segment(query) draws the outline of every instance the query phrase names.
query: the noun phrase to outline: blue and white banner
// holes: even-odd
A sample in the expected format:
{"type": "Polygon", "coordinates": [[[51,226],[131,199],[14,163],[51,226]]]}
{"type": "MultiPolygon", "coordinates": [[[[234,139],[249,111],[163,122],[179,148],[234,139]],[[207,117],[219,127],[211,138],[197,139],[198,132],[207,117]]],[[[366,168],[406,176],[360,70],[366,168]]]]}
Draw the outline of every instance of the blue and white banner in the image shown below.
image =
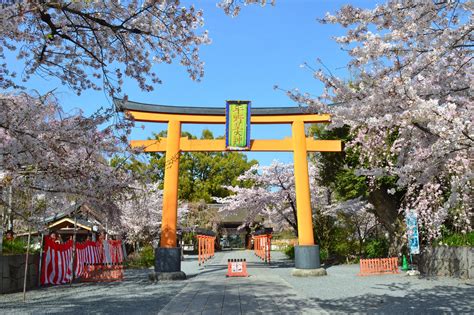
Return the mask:
{"type": "Polygon", "coordinates": [[[407,235],[408,233],[408,244],[410,252],[410,254],[420,254],[419,239],[417,220],[417,215],[414,211],[410,211],[406,213],[407,235]]]}

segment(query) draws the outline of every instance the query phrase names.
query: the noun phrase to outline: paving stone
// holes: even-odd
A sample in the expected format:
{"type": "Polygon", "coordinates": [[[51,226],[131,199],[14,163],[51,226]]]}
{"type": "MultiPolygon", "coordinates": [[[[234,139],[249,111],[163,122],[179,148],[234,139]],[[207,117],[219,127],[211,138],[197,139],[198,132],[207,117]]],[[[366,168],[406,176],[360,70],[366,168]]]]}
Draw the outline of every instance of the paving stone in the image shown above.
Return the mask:
{"type": "Polygon", "coordinates": [[[222,315],[222,311],[220,309],[218,310],[205,310],[200,314],[205,315],[222,315]]]}

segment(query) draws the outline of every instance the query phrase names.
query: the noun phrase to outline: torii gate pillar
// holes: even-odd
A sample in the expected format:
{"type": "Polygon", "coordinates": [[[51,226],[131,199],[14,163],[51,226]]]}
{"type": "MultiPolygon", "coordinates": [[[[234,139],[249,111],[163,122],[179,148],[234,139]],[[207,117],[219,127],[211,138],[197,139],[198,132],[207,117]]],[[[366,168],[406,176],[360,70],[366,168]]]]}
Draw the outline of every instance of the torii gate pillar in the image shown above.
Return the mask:
{"type": "MultiPolygon", "coordinates": [[[[181,132],[181,123],[178,121],[170,121],[168,125],[168,139],[166,149],[166,156],[167,162],[165,166],[164,183],[163,209],[177,209],[178,203],[178,189],[179,167],[180,144],[181,132]]],[[[169,248],[177,247],[176,235],[177,219],[177,211],[163,211],[162,219],[160,247],[169,248]]]]}
{"type": "Polygon", "coordinates": [[[162,212],[162,219],[160,244],[155,253],[155,270],[160,273],[168,273],[172,278],[181,279],[186,278],[185,274],[181,270],[181,249],[177,247],[177,219],[178,197],[179,161],[180,152],[181,124],[180,120],[169,120],[168,125],[166,152],[166,157],[164,177],[163,203],[162,212]]]}
{"type": "Polygon", "coordinates": [[[298,244],[295,248],[295,265],[296,269],[309,269],[311,270],[320,268],[320,256],[319,245],[314,245],[314,237],[312,219],[312,213],[309,180],[306,140],[304,122],[300,121],[296,121],[292,123],[292,137],[294,148],[294,169],[296,198],[297,218],[298,240],[298,244]]]}

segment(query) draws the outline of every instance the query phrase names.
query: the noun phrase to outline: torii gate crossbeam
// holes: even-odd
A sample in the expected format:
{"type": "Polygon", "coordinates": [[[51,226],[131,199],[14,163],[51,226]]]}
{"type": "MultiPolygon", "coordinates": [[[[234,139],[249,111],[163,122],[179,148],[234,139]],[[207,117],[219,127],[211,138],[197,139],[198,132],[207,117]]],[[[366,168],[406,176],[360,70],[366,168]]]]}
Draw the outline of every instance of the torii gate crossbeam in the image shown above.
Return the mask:
{"type": "MultiPolygon", "coordinates": [[[[168,123],[167,138],[161,138],[157,140],[131,140],[131,147],[142,147],[145,152],[166,152],[166,163],[164,185],[162,224],[160,246],[158,250],[155,271],[160,273],[167,272],[180,272],[180,261],[176,261],[176,254],[169,254],[176,252],[176,240],[178,189],[179,161],[180,152],[221,151],[226,151],[225,140],[220,139],[206,140],[198,140],[181,137],[181,127],[183,123],[214,124],[226,124],[225,112],[223,108],[169,106],[145,104],[114,99],[116,106],[130,118],[136,121],[168,123]]],[[[330,116],[326,114],[316,114],[305,112],[301,107],[274,107],[270,108],[252,108],[251,124],[292,124],[292,137],[279,140],[251,140],[250,151],[285,151],[294,152],[294,161],[298,230],[298,244],[295,255],[296,269],[314,269],[320,267],[319,258],[319,247],[314,245],[314,240],[309,185],[307,152],[342,152],[342,144],[340,140],[317,140],[305,136],[305,123],[330,123],[330,116]]]]}

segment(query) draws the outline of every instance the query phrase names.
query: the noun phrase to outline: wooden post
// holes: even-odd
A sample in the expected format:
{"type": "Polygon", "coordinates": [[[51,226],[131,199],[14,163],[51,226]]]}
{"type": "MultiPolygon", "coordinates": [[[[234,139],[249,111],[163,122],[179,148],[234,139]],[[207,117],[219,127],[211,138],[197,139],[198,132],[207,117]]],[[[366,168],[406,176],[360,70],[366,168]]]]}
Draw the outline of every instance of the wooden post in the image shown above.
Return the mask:
{"type": "Polygon", "coordinates": [[[72,275],[71,276],[70,285],[72,285],[72,283],[75,277],[75,268],[74,264],[76,253],[76,244],[77,224],[77,212],[76,214],[77,208],[77,204],[74,213],[75,218],[74,223],[73,242],[71,257],[71,261],[70,263],[71,267],[71,271],[72,275]]]}
{"type": "Polygon", "coordinates": [[[201,236],[199,235],[197,235],[198,243],[198,262],[200,266],[201,264],[201,236]]]}
{"type": "Polygon", "coordinates": [[[44,235],[42,231],[40,233],[41,238],[40,245],[40,251],[39,262],[38,279],[38,287],[42,286],[41,285],[41,280],[43,264],[42,259],[43,261],[43,253],[44,239],[44,235]]]}
{"type": "Polygon", "coordinates": [[[31,227],[29,227],[28,230],[28,234],[27,247],[25,263],[24,275],[23,294],[23,302],[27,301],[26,300],[26,287],[28,271],[28,266],[29,254],[31,235],[31,227]]]}

